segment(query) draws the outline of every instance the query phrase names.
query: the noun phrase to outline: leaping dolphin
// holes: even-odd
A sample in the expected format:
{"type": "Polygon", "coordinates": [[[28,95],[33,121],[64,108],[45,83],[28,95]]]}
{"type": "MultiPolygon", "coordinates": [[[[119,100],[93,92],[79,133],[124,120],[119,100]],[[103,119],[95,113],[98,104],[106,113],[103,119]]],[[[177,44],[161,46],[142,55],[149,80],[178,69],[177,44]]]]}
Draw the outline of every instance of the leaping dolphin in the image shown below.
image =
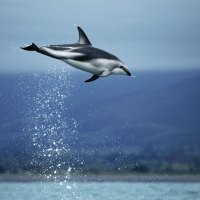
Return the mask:
{"type": "Polygon", "coordinates": [[[131,73],[122,61],[114,55],[111,54],[103,50],[93,47],[91,43],[86,35],[82,29],[78,25],[77,27],[79,34],[79,39],[77,43],[72,44],[54,45],[50,45],[38,47],[37,45],[33,43],[29,46],[20,48],[29,51],[34,51],[54,58],[59,59],[72,66],[79,69],[93,74],[93,76],[84,82],[90,82],[95,80],[101,77],[106,77],[110,75],[126,75],[131,76],[131,73]]]}

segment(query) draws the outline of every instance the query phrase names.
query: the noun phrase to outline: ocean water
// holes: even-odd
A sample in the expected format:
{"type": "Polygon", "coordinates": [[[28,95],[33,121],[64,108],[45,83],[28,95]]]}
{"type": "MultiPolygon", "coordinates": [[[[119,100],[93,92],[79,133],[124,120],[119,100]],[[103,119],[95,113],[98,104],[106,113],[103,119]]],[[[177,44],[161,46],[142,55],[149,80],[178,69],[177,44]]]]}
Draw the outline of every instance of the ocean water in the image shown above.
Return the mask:
{"type": "Polygon", "coordinates": [[[147,183],[125,182],[82,182],[78,183],[74,182],[69,183],[41,182],[35,182],[31,183],[0,183],[0,200],[61,200],[126,200],[200,200],[200,183],[147,183]]]}

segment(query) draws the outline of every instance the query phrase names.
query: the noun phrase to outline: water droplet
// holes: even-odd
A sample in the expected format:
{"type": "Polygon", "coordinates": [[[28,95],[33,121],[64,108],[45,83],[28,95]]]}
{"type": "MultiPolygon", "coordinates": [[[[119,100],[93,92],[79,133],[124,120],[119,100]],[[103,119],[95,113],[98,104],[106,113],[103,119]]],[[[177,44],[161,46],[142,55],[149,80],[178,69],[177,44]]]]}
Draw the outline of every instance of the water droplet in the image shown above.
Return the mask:
{"type": "Polygon", "coordinates": [[[73,189],[70,187],[72,186],[67,185],[66,188],[69,190],[73,189]]]}
{"type": "Polygon", "coordinates": [[[67,169],[68,173],[70,173],[72,169],[71,167],[68,167],[68,171],[67,169]]]}

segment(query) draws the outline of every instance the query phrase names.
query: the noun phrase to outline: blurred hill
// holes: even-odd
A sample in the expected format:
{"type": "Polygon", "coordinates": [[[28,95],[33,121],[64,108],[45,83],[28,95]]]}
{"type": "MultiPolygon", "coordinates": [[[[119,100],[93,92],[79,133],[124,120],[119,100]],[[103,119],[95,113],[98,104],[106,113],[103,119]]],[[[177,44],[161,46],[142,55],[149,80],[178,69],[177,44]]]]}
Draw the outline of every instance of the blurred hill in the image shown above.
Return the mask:
{"type": "MultiPolygon", "coordinates": [[[[103,78],[89,84],[84,83],[89,74],[73,73],[68,77],[67,73],[54,73],[13,75],[7,74],[0,75],[0,162],[3,171],[34,170],[35,166],[31,162],[37,149],[33,144],[34,127],[53,127],[53,123],[57,127],[56,138],[63,138],[63,145],[67,144],[70,150],[68,154],[62,155],[60,160],[68,160],[62,170],[71,165],[80,170],[97,173],[101,171],[155,172],[186,173],[200,173],[200,126],[199,122],[200,116],[200,71],[140,72],[135,72],[136,78],[124,77],[114,77],[103,78]],[[76,122],[77,130],[73,131],[74,122],[76,122]],[[54,117],[50,117],[53,113],[54,117]]],[[[47,140],[42,137],[43,146],[48,146],[50,130],[40,128],[39,132],[47,134],[47,140]]]]}

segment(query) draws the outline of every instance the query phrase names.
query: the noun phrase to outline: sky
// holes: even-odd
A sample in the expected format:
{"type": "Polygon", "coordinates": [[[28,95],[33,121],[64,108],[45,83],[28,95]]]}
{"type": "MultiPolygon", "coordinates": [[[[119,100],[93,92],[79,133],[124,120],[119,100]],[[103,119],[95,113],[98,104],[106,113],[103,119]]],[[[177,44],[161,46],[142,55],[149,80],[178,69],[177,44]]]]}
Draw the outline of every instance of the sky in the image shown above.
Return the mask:
{"type": "Polygon", "coordinates": [[[103,49],[112,53],[119,57],[132,71],[136,70],[158,70],[162,71],[169,70],[179,70],[200,69],[200,1],[198,0],[162,0],[117,0],[86,0],[82,1],[74,0],[61,0],[55,1],[41,0],[36,0],[32,1],[28,0],[0,0],[0,73],[21,73],[47,70],[52,67],[58,67],[73,69],[60,61],[32,52],[23,51],[19,47],[31,44],[33,42],[38,45],[72,43],[77,42],[78,38],[78,34],[74,24],[80,25],[88,36],[93,46],[103,49]]]}

